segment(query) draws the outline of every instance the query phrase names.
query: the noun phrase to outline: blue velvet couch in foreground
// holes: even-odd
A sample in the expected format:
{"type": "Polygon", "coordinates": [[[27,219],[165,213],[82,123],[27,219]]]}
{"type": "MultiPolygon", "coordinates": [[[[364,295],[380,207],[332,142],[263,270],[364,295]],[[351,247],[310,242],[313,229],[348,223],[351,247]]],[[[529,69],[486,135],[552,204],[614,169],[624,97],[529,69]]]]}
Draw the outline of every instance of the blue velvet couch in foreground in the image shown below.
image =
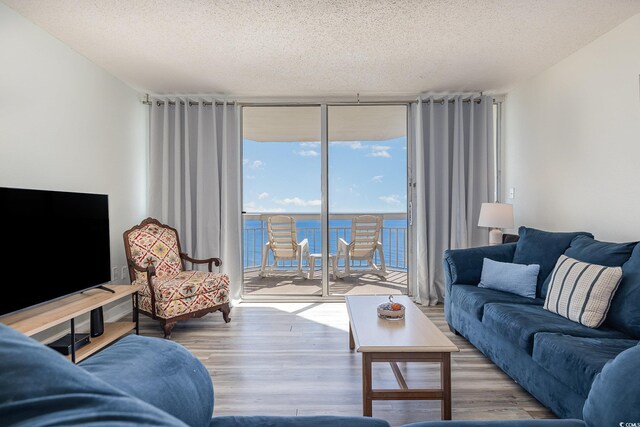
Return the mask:
{"type": "MultiPolygon", "coordinates": [[[[326,416],[289,417],[262,416],[230,416],[212,417],[214,397],[210,375],[200,361],[180,345],[167,340],[131,335],[126,337],[78,365],[74,365],[58,353],[0,323],[0,426],[167,426],[238,427],[261,426],[306,427],[319,426],[388,427],[388,422],[377,418],[326,416]]],[[[640,407],[637,403],[640,392],[640,345],[623,352],[607,365],[594,381],[584,413],[586,424],[579,420],[535,420],[496,422],[492,421],[476,422],[459,421],[418,423],[414,426],[481,426],[600,427],[640,419],[640,407]]]]}
{"type": "MultiPolygon", "coordinates": [[[[587,396],[591,401],[592,385],[605,364],[637,345],[640,337],[640,246],[635,243],[618,244],[595,241],[589,233],[553,233],[521,227],[519,242],[494,246],[446,251],[444,255],[445,283],[445,317],[451,328],[462,335],[538,400],[562,418],[582,418],[587,396]],[[563,254],[585,262],[608,266],[622,266],[623,277],[612,301],[605,323],[600,328],[590,328],[545,310],[543,306],[550,275],[557,260],[563,254]],[[541,265],[535,300],[510,293],[479,287],[484,258],[505,262],[541,265]]],[[[629,371],[630,380],[640,383],[640,372],[629,371]]],[[[634,419],[620,419],[619,422],[640,423],[640,414],[634,419]]],[[[640,409],[640,395],[636,393],[633,404],[640,409]]],[[[635,351],[635,358],[640,357],[640,352],[635,351]]]]}
{"type": "Polygon", "coordinates": [[[214,400],[212,381],[208,371],[199,360],[179,344],[163,339],[129,335],[78,365],[73,364],[61,355],[32,339],[0,323],[0,426],[184,426],[221,427],[244,426],[334,426],[389,427],[388,422],[375,418],[328,416],[278,417],[212,417],[214,400]]]}

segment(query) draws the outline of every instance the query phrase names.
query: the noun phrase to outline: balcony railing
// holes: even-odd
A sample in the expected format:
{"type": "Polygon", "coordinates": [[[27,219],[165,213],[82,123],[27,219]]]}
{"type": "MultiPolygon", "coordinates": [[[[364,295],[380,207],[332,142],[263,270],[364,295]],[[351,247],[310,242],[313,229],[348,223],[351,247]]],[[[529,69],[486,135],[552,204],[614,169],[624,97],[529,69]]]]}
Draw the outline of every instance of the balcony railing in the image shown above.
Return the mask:
{"type": "MultiPolygon", "coordinates": [[[[403,213],[382,213],[377,215],[383,217],[383,223],[380,240],[382,244],[387,269],[406,271],[408,266],[407,251],[408,242],[407,235],[407,216],[403,213]]],[[[267,241],[267,218],[274,215],[282,215],[281,213],[265,214],[251,214],[243,214],[244,269],[249,270],[261,267],[263,247],[267,241]]],[[[310,253],[320,253],[322,243],[320,221],[320,214],[288,214],[284,214],[295,218],[298,241],[308,239],[310,253]]],[[[338,237],[350,242],[351,237],[351,221],[353,217],[360,214],[331,214],[329,222],[329,253],[336,253],[338,237]]],[[[295,265],[294,261],[284,263],[278,267],[289,268],[295,265]]],[[[377,251],[374,260],[378,265],[380,261],[377,251]]],[[[274,262],[271,253],[269,253],[269,263],[274,262]]],[[[359,262],[355,261],[354,267],[360,267],[359,262]]],[[[338,267],[343,267],[343,260],[338,267]]],[[[306,260],[302,263],[306,266],[306,260]]],[[[366,263],[362,262],[362,267],[366,263]]]]}

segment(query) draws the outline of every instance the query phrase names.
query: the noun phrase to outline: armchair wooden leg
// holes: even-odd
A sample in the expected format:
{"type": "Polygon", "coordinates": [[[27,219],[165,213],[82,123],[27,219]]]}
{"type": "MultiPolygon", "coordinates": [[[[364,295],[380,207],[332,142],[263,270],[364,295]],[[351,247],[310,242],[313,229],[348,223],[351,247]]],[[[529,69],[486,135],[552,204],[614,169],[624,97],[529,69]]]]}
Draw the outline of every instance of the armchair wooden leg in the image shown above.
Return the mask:
{"type": "Polygon", "coordinates": [[[230,318],[229,316],[230,312],[230,307],[228,303],[226,303],[221,306],[219,310],[220,311],[222,312],[225,323],[229,323],[231,319],[230,318]]]}
{"type": "Polygon", "coordinates": [[[162,320],[161,323],[164,333],[164,338],[169,339],[171,338],[171,334],[172,330],[176,323],[175,321],[169,321],[162,320]]]}

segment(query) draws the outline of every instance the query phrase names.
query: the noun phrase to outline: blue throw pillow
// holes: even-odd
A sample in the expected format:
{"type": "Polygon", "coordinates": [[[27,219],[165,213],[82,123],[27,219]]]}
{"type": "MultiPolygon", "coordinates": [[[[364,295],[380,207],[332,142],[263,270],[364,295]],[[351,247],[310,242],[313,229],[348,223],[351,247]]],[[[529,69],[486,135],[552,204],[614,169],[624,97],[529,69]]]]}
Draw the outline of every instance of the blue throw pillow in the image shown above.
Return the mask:
{"type": "Polygon", "coordinates": [[[582,235],[593,237],[592,234],[585,232],[549,232],[523,226],[519,228],[519,238],[514,255],[513,262],[520,264],[536,264],[540,265],[540,271],[537,280],[537,296],[542,298],[546,297],[546,290],[542,288],[545,280],[553,270],[558,259],[567,249],[575,237],[582,235]]]}
{"type": "Polygon", "coordinates": [[[538,264],[526,265],[499,262],[486,258],[483,260],[483,267],[481,276],[481,280],[478,286],[482,288],[487,288],[511,293],[529,298],[536,298],[536,292],[537,280],[540,269],[538,264]]]}

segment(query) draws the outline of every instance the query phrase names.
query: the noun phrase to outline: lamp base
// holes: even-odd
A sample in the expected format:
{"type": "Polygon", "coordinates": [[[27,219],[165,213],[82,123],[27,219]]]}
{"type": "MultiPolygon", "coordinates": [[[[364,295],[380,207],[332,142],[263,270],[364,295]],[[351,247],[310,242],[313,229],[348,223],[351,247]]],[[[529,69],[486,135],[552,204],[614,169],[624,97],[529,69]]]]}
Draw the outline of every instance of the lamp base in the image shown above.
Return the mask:
{"type": "Polygon", "coordinates": [[[495,245],[502,244],[502,239],[503,233],[500,228],[499,230],[498,228],[494,228],[490,230],[489,235],[489,244],[491,245],[495,245]]]}

